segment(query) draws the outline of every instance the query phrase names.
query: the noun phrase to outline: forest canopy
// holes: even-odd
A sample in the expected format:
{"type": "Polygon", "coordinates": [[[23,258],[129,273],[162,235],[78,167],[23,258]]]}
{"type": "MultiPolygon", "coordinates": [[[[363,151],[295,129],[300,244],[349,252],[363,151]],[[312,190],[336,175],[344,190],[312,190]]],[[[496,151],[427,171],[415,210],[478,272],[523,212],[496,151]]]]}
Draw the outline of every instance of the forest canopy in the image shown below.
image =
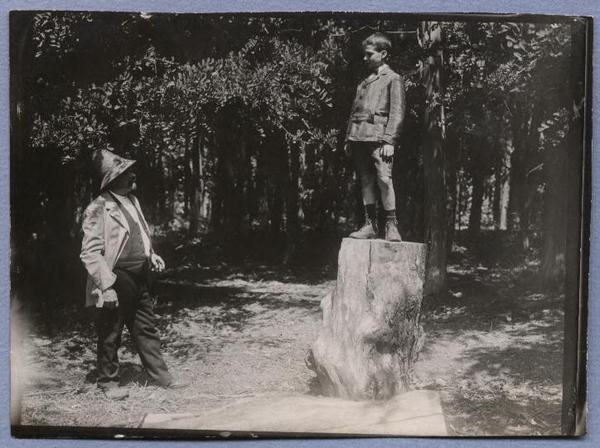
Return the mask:
{"type": "Polygon", "coordinates": [[[343,151],[344,135],[355,88],[365,73],[360,42],[373,31],[387,32],[394,44],[389,65],[406,79],[408,106],[401,142],[395,156],[394,175],[400,231],[406,240],[428,243],[427,289],[431,294],[445,291],[447,257],[457,246],[469,246],[483,253],[508,251],[512,257],[533,257],[540,263],[539,274],[542,281],[555,283],[564,278],[569,201],[578,198],[580,166],[569,161],[581,158],[584,96],[583,45],[574,42],[582,25],[575,19],[562,23],[465,20],[461,22],[423,21],[412,15],[234,15],[43,12],[11,15],[11,195],[13,271],[36,273],[36,252],[51,253],[57,263],[43,275],[63,277],[76,258],[82,211],[98,191],[91,165],[91,152],[105,148],[136,160],[140,199],[157,235],[174,235],[185,243],[209,235],[234,251],[255,239],[274,248],[274,258],[290,264],[315,233],[337,240],[362,218],[359,193],[350,161],[343,151]]]}

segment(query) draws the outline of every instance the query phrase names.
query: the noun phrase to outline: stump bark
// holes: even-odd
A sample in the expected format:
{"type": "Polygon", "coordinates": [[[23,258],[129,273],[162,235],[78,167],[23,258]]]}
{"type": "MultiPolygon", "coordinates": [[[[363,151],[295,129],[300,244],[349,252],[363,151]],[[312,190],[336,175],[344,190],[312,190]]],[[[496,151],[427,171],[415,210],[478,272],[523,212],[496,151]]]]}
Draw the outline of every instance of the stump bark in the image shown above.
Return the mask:
{"type": "Polygon", "coordinates": [[[320,332],[307,357],[307,365],[316,373],[321,392],[327,395],[355,399],[386,399],[409,389],[413,367],[423,343],[424,333],[419,321],[423,291],[426,249],[424,244],[403,242],[396,243],[379,240],[358,240],[346,238],[342,241],[338,262],[338,274],[335,289],[322,300],[323,322],[320,332]]]}

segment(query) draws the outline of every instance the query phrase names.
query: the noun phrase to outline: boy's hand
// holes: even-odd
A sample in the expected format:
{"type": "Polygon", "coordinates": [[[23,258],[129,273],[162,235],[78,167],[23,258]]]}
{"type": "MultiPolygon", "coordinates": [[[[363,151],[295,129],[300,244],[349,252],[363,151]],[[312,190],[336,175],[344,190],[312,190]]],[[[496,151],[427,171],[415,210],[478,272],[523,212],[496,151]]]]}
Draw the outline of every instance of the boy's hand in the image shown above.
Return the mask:
{"type": "Polygon", "coordinates": [[[345,154],[348,156],[349,156],[351,151],[350,150],[350,145],[346,142],[344,145],[343,149],[345,154]]]}
{"type": "Polygon", "coordinates": [[[392,158],[394,154],[394,146],[390,144],[386,143],[381,146],[380,153],[380,155],[383,161],[387,162],[391,161],[392,158]]]}

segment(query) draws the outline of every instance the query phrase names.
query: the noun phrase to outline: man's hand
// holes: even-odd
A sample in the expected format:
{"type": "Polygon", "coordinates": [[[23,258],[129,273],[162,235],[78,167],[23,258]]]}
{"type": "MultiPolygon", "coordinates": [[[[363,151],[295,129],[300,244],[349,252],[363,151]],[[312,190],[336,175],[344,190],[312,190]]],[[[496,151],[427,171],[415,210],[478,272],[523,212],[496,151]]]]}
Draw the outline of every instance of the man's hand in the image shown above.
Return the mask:
{"type": "Polygon", "coordinates": [[[163,259],[158,255],[154,253],[152,253],[150,259],[152,271],[162,272],[165,268],[165,263],[163,259]]]}
{"type": "Polygon", "coordinates": [[[392,158],[394,154],[394,146],[390,144],[386,143],[381,146],[380,153],[380,155],[383,161],[387,162],[391,161],[392,158]]]}
{"type": "Polygon", "coordinates": [[[350,146],[348,142],[347,141],[344,145],[343,149],[345,154],[348,156],[350,156],[351,150],[350,151],[350,146]]]}
{"type": "Polygon", "coordinates": [[[102,292],[103,305],[101,306],[106,309],[114,309],[118,307],[118,298],[116,292],[113,288],[109,288],[102,292]]]}

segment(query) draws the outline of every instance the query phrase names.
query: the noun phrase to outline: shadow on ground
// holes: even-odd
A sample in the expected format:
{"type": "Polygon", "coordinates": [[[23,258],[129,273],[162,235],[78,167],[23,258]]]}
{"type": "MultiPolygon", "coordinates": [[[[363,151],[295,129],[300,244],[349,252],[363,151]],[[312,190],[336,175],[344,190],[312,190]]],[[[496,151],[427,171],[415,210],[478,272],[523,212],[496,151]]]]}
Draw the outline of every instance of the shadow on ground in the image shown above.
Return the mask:
{"type": "Polygon", "coordinates": [[[561,396],[562,385],[563,296],[557,292],[537,293],[526,279],[531,272],[499,269],[461,270],[459,266],[453,266],[450,277],[450,294],[441,302],[424,304],[423,323],[426,333],[426,342],[416,368],[419,387],[440,390],[450,432],[456,435],[553,435],[560,433],[561,396]]]}
{"type": "MultiPolygon", "coordinates": [[[[335,285],[331,275],[309,277],[249,263],[240,272],[226,264],[218,271],[189,266],[166,274],[155,284],[157,322],[167,363],[176,376],[192,383],[184,392],[165,391],[150,384],[126,332],[119,355],[122,364],[122,381],[132,389],[127,402],[116,403],[105,400],[93,387],[95,356],[94,332],[91,319],[79,311],[56,318],[53,325],[36,325],[33,318],[23,344],[27,351],[27,386],[23,395],[23,423],[83,426],[136,426],[144,413],[198,412],[231,404],[240,398],[264,394],[315,393],[314,375],[304,365],[304,356],[317,334],[321,321],[320,299],[335,285]]],[[[422,321],[426,334],[426,342],[415,370],[418,387],[440,391],[450,435],[553,435],[560,431],[562,351],[562,296],[555,292],[540,293],[531,287],[528,270],[504,269],[452,265],[449,272],[450,294],[439,301],[424,299],[422,321]]]]}

